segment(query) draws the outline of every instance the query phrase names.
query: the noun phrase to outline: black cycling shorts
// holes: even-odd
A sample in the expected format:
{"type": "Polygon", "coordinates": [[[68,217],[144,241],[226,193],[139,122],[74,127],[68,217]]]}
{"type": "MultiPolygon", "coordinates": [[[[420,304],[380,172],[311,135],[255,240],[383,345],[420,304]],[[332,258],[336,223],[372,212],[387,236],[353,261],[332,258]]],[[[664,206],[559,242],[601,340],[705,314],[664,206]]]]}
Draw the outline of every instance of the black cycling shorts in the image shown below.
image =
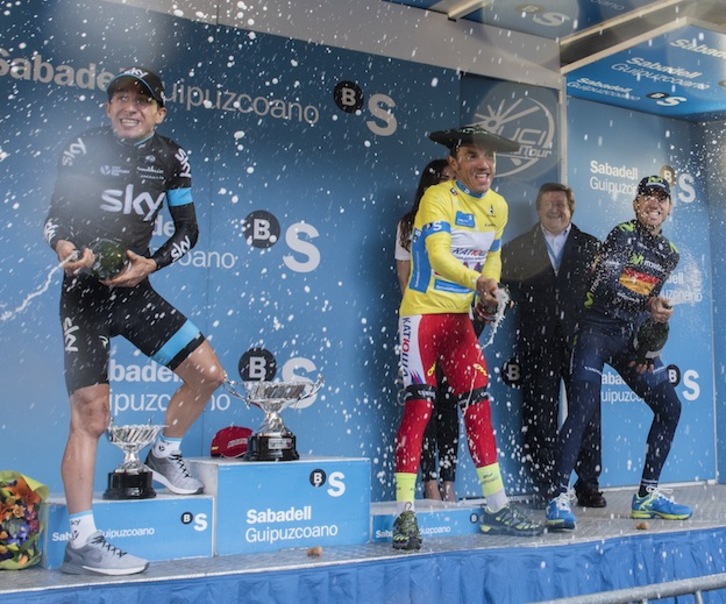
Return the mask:
{"type": "Polygon", "coordinates": [[[120,334],[146,355],[172,371],[194,350],[204,341],[204,337],[197,327],[153,289],[147,279],[133,288],[109,288],[91,277],[86,275],[72,277],[65,275],[63,281],[60,305],[60,312],[63,335],[65,376],[68,393],[87,386],[108,383],[108,366],[111,338],[120,334]]]}

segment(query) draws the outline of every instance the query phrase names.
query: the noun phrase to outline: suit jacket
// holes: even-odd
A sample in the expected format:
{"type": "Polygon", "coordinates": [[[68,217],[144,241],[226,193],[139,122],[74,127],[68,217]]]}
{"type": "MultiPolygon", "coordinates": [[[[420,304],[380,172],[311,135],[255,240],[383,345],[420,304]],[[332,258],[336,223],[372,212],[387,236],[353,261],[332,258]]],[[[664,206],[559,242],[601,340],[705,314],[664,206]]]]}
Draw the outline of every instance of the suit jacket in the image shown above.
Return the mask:
{"type": "Polygon", "coordinates": [[[531,230],[519,236],[504,246],[502,254],[502,280],[509,288],[519,311],[520,336],[526,342],[535,343],[551,337],[558,327],[570,343],[584,308],[585,295],[590,285],[592,273],[592,264],[600,243],[596,237],[582,231],[573,224],[563,249],[559,270],[556,275],[550,261],[546,243],[540,224],[536,223],[531,230]]]}

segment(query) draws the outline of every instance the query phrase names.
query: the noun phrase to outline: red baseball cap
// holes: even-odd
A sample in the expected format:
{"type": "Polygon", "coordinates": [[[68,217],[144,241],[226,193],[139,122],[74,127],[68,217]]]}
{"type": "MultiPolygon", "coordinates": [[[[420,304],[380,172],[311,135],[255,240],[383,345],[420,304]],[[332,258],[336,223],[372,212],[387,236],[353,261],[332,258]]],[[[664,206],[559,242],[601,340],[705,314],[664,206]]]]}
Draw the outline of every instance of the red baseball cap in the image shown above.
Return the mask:
{"type": "Polygon", "coordinates": [[[233,426],[229,426],[218,431],[213,438],[211,443],[210,454],[213,457],[238,458],[244,455],[247,451],[249,438],[253,433],[251,429],[245,427],[233,426]]]}

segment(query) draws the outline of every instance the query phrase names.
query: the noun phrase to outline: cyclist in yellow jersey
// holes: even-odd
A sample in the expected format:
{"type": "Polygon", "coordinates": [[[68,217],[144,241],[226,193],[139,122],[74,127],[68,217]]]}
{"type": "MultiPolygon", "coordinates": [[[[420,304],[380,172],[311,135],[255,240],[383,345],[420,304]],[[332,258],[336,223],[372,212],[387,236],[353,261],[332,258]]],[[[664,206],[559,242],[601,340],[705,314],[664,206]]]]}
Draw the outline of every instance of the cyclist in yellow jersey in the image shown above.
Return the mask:
{"type": "Polygon", "coordinates": [[[412,241],[412,272],[400,309],[401,315],[433,313],[468,313],[475,290],[480,286],[483,297],[495,291],[501,269],[500,251],[502,234],[508,217],[508,207],[503,197],[490,189],[478,196],[459,180],[434,185],[427,194],[427,204],[422,203],[415,219],[412,241]]]}
{"type": "Polygon", "coordinates": [[[414,224],[412,243],[412,269],[399,312],[400,362],[405,391],[405,406],[397,437],[395,466],[397,515],[393,528],[393,548],[409,550],[420,548],[422,541],[415,514],[414,495],[423,435],[432,412],[436,385],[436,368],[439,364],[454,393],[452,403],[461,405],[470,451],[486,502],[481,512],[481,529],[483,533],[529,536],[542,534],[543,526],[530,521],[508,503],[498,462],[487,389],[488,379],[486,363],[468,315],[476,293],[484,308],[498,306],[497,293],[501,267],[500,251],[502,234],[507,221],[508,209],[504,198],[490,189],[496,168],[496,152],[513,152],[518,144],[476,126],[431,133],[431,139],[448,147],[450,154],[448,160],[456,175],[455,181],[429,187],[422,199],[414,224]]]}

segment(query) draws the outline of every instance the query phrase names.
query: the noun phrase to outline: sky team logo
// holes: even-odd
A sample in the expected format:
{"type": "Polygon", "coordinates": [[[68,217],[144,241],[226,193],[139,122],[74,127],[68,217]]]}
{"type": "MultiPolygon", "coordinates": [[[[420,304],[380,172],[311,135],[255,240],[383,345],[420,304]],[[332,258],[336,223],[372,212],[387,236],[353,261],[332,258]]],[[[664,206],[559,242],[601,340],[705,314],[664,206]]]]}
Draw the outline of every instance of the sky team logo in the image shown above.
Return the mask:
{"type": "Polygon", "coordinates": [[[553,112],[544,101],[506,85],[492,89],[479,104],[474,115],[474,124],[519,143],[521,148],[515,153],[497,153],[497,177],[502,178],[527,171],[529,176],[535,176],[543,173],[554,165],[557,156],[555,145],[556,122],[553,112]]]}

